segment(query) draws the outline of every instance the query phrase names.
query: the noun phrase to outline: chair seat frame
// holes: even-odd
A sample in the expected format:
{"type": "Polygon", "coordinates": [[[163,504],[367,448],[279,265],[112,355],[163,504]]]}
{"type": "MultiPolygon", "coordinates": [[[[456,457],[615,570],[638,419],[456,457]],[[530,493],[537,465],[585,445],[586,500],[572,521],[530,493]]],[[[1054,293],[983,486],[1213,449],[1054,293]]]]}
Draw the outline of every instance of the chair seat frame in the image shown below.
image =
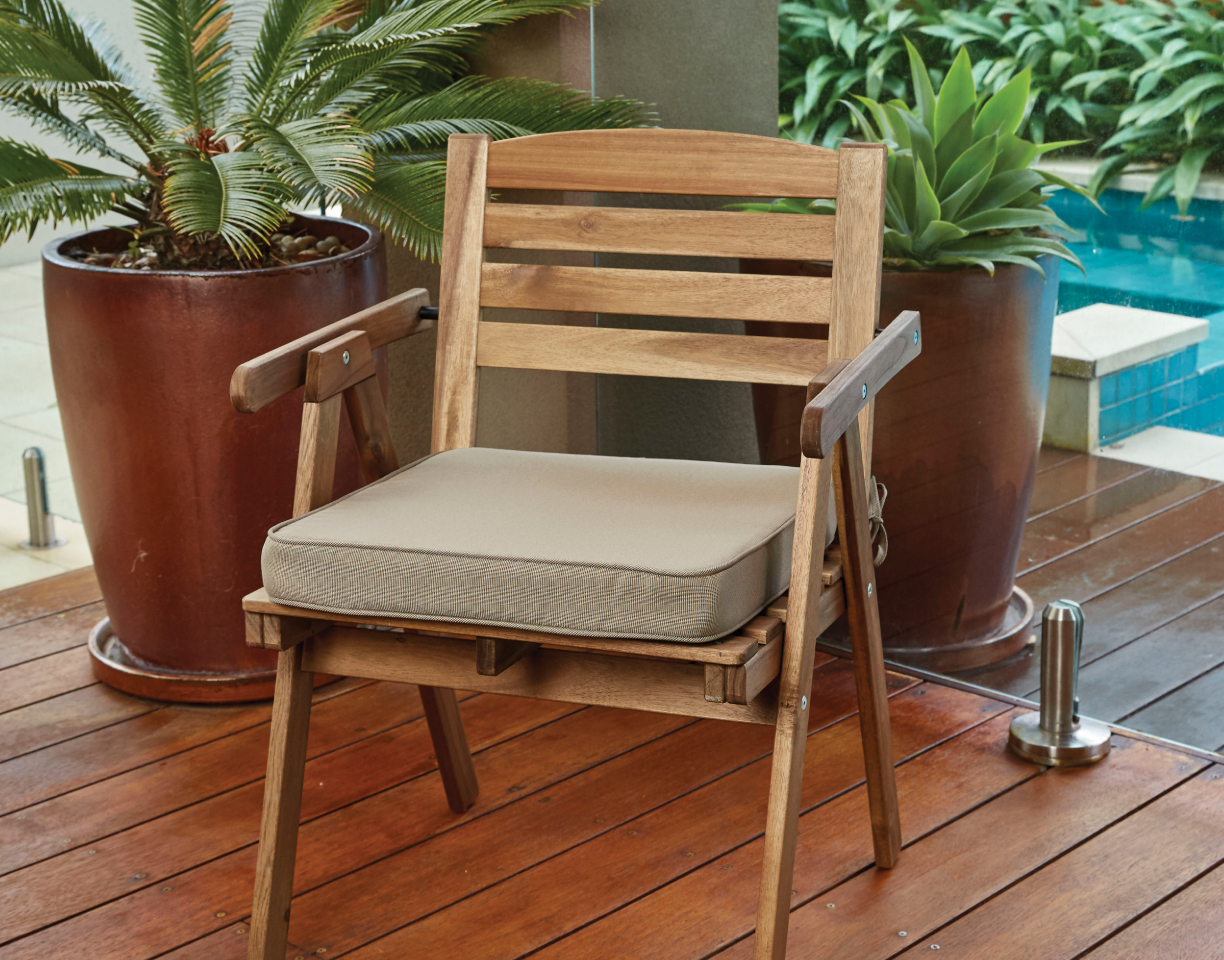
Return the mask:
{"type": "MultiPolygon", "coordinates": [[[[244,598],[248,644],[279,652],[248,956],[254,960],[280,960],[285,956],[314,676],[328,674],[418,684],[448,805],[460,814],[477,801],[478,787],[454,689],[458,689],[770,725],[776,729],[755,950],[758,960],[784,958],[816,638],[841,614],[848,614],[876,865],[887,869],[897,861],[901,840],[869,520],[863,429],[876,392],[921,350],[919,316],[906,312],[866,346],[828,362],[810,379],[802,429],[803,449],[791,589],[731,637],[708,644],[674,644],[561,635],[536,631],[397,617],[346,616],[279,604],[262,589],[244,598]],[[829,496],[835,498],[840,543],[823,551],[829,496]]],[[[298,517],[331,501],[342,407],[352,427],[366,484],[399,468],[373,358],[379,346],[431,327],[428,292],[414,289],[240,366],[230,392],[236,408],[251,413],[303,385],[305,392],[293,515],[298,517]]],[[[452,300],[465,264],[447,256],[462,230],[452,223],[473,205],[459,196],[464,162],[488,153],[488,137],[455,136],[451,141],[441,323],[456,307],[446,303],[448,267],[452,300]]],[[[435,447],[471,445],[472,431],[454,413],[454,396],[435,399],[435,447]],[[457,421],[468,443],[444,442],[457,421]]],[[[882,193],[881,152],[844,147],[838,181],[852,180],[864,163],[882,193]]],[[[439,348],[440,375],[455,358],[444,326],[439,348]]],[[[874,270],[878,303],[879,226],[866,277],[874,270]]],[[[838,202],[849,207],[855,196],[842,183],[838,202]]],[[[515,210],[496,227],[511,237],[515,210]]]]}

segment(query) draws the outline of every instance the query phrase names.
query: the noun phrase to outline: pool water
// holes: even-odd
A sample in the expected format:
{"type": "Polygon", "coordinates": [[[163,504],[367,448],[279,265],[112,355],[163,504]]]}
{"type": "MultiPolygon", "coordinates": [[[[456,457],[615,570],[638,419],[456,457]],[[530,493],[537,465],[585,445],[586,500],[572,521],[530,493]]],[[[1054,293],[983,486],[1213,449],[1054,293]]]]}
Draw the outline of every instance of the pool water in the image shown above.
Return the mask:
{"type": "Polygon", "coordinates": [[[1058,312],[1103,302],[1207,319],[1210,336],[1178,361],[1195,372],[1179,386],[1176,401],[1166,394],[1142,396],[1102,383],[1119,408],[1107,412],[1104,394],[1102,398],[1102,444],[1159,424],[1224,435],[1224,202],[1194,199],[1184,217],[1179,215],[1175,201],[1169,198],[1140,211],[1141,194],[1107,189],[1100,199],[1104,214],[1079,195],[1062,189],[1051,198],[1050,206],[1075,232],[1068,244],[1084,264],[1086,274],[1065,263],[1060,273],[1058,312]]]}

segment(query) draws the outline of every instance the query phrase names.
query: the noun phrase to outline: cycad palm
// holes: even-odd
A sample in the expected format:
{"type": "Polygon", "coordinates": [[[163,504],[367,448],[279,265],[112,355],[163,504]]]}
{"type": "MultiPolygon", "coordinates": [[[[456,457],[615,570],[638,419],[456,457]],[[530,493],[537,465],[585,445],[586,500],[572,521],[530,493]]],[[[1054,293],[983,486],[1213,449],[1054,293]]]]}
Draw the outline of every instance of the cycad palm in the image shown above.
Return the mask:
{"type": "Polygon", "coordinates": [[[466,77],[466,57],[496,26],[530,16],[586,7],[593,0],[269,0],[256,38],[245,56],[238,57],[232,0],[134,0],[137,24],[155,69],[155,94],[137,91],[132,72],[97,31],[75,21],[59,0],[0,0],[0,106],[67,140],[72,146],[131,168],[122,175],[51,158],[40,149],[11,139],[0,139],[0,240],[45,221],[84,221],[111,210],[135,219],[138,229],[214,247],[221,241],[239,258],[255,258],[294,204],[344,202],[423,256],[436,256],[441,232],[446,137],[453,132],[480,132],[498,138],[577,128],[639,125],[648,115],[640,103],[618,99],[598,100],[558,85],[531,80],[466,77]],[[132,143],[144,157],[135,157],[107,142],[107,135],[132,143]]]}

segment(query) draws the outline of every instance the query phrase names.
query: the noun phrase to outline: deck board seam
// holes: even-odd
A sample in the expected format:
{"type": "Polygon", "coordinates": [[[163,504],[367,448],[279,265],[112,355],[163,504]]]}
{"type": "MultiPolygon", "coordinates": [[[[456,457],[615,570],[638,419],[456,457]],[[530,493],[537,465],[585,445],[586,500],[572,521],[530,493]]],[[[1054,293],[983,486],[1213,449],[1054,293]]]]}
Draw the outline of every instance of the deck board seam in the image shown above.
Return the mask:
{"type": "MultiPolygon", "coordinates": [[[[598,922],[616,914],[676,883],[695,872],[708,866],[744,847],[761,839],[764,834],[763,830],[755,833],[750,837],[725,849],[682,872],[677,874],[666,881],[628,900],[611,910],[590,918],[566,932],[519,955],[519,960],[559,943],[598,922]]],[[[1005,709],[983,717],[972,724],[961,729],[906,756],[895,764],[899,767],[908,763],[935,749],[964,735],[986,723],[996,719],[1007,711],[1005,709]]],[[[829,795],[801,810],[799,814],[800,818],[807,815],[849,793],[864,786],[866,779],[860,779],[854,783],[829,795]]],[[[917,689],[921,684],[891,693],[890,699],[902,693],[917,689]]],[[[833,886],[843,883],[851,877],[859,874],[863,870],[857,870],[836,882],[833,886]]],[[[714,953],[720,953],[744,938],[740,937],[720,948],[714,953]]],[[[642,811],[641,813],[621,824],[622,827],[645,815],[651,811],[642,811]]],[[[396,931],[392,930],[382,934],[373,940],[367,942],[364,946],[390,935],[396,931]]],[[[655,809],[661,808],[684,795],[680,794],[658,805],[655,809]]],[[[597,837],[593,836],[575,845],[571,849],[577,849],[597,837]]],[[[422,917],[402,925],[398,929],[403,929],[424,918],[424,914],[422,917]]],[[[814,894],[811,899],[818,898],[831,887],[814,894]]],[[[764,758],[759,758],[743,765],[748,766],[754,763],[758,763],[764,758]]],[[[940,826],[922,835],[924,837],[943,827],[940,826]]],[[[1033,772],[1032,776],[1040,775],[1042,771],[1038,769],[1033,772]]],[[[835,722],[841,723],[850,717],[845,717],[835,722]]],[[[543,863],[552,858],[550,857],[538,862],[543,863]]],[[[464,897],[454,902],[460,902],[468,897],[464,897]]],[[[869,865],[861,869],[869,869],[873,865],[869,865]]],[[[753,931],[749,931],[745,936],[750,936],[753,931]]],[[[993,797],[983,802],[990,802],[993,797]]],[[[917,842],[920,837],[910,842],[917,842]]],[[[857,712],[849,716],[857,716],[857,712]]],[[[491,888],[497,884],[490,884],[491,888]]],[[[705,956],[714,956],[709,954],[705,956]]]]}
{"type": "MultiPolygon", "coordinates": [[[[924,940],[936,936],[943,930],[956,923],[1077,850],[1086,844],[1118,826],[1153,803],[1169,795],[1210,768],[1211,764],[1206,762],[1166,788],[1148,798],[1096,830],[1091,832],[994,891],[968,908],[928,931],[923,932],[919,939],[924,940]]],[[[904,948],[890,955],[889,960],[908,949],[904,948]]],[[[1044,773],[1054,768],[1045,768],[1044,773]]]]}
{"type": "MultiPolygon", "coordinates": [[[[75,740],[93,733],[108,729],[130,720],[145,717],[164,709],[171,704],[161,704],[142,713],[120,718],[110,723],[69,735],[62,738],[2,759],[0,763],[4,763],[24,757],[30,756],[42,750],[75,740]]],[[[52,697],[47,700],[36,702],[40,704],[57,698],[52,697]]],[[[77,691],[68,691],[60,696],[64,696],[77,691]]],[[[26,707],[15,708],[20,711],[26,707]]],[[[30,704],[29,706],[34,706],[38,704],[30,704]]],[[[2,816],[8,816],[7,812],[2,816]]]]}
{"type": "Polygon", "coordinates": [[[1157,468],[1147,467],[1132,474],[1128,475],[1096,489],[1090,491],[1042,512],[1026,517],[1025,524],[1030,523],[1097,495],[1108,491],[1118,486],[1152,473],[1157,468]]]}
{"type": "MultiPolygon", "coordinates": [[[[1168,512],[1192,502],[1224,486],[1224,483],[1216,482],[1200,491],[1117,528],[1108,533],[1078,545],[1064,552],[1025,569],[1017,572],[1017,580],[1058,561],[1074,555],[1095,545],[1104,542],[1117,535],[1163,515],[1168,512]]],[[[1210,541],[1201,541],[1197,546],[1210,541]]]]}
{"type": "Polygon", "coordinates": [[[1224,660],[1209,667],[1137,708],[1118,718],[1117,722],[1121,723],[1138,713],[1176,693],[1197,680],[1207,675],[1220,670],[1224,670],[1224,660]]]}

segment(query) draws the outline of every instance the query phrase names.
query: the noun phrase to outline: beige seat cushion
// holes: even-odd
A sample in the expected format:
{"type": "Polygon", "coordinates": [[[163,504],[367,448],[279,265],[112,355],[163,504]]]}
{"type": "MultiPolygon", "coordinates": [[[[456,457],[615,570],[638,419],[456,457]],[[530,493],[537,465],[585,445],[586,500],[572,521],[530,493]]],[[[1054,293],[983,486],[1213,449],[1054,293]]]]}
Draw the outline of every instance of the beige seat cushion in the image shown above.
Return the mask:
{"type": "Polygon", "coordinates": [[[787,467],[552,454],[473,448],[439,453],[313,512],[272,528],[263,550],[263,576],[268,593],[279,602],[342,614],[396,616],[526,628],[569,634],[699,642],[726,635],[742,625],[788,587],[799,470],[787,467]]]}

